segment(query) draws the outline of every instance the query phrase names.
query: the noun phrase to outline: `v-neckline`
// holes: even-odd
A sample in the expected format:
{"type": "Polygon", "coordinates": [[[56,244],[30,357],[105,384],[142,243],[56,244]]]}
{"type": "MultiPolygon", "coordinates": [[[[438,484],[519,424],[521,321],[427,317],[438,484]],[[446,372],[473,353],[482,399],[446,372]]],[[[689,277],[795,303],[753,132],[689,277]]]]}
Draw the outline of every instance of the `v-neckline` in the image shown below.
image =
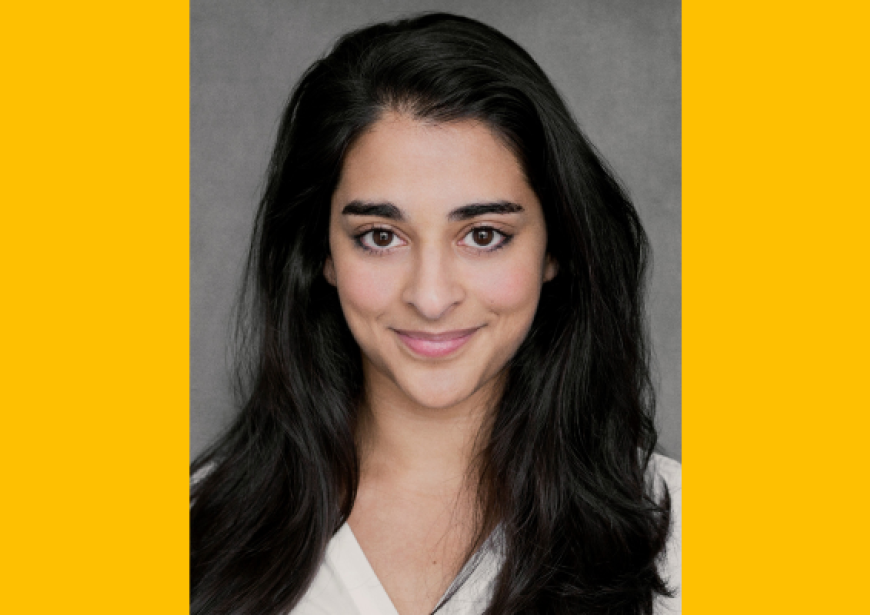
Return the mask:
{"type": "MultiPolygon", "coordinates": [[[[345,522],[333,538],[335,549],[330,549],[328,555],[331,565],[347,589],[360,615],[399,615],[398,611],[382,584],[349,525],[345,522]]],[[[485,540],[483,545],[463,567],[436,604],[440,603],[453,590],[455,582],[464,576],[469,565],[475,566],[463,580],[448,604],[456,599],[474,602],[480,599],[481,583],[489,583],[494,579],[502,559],[497,548],[482,549],[487,546],[493,547],[495,542],[499,540],[499,527],[485,540]],[[481,579],[478,570],[485,576],[481,579]],[[464,593],[472,595],[460,596],[464,593]]]]}
{"type": "Polygon", "coordinates": [[[348,590],[355,605],[359,611],[359,615],[399,615],[398,611],[381,583],[349,525],[345,522],[333,538],[337,547],[331,558],[331,564],[348,590]]]}

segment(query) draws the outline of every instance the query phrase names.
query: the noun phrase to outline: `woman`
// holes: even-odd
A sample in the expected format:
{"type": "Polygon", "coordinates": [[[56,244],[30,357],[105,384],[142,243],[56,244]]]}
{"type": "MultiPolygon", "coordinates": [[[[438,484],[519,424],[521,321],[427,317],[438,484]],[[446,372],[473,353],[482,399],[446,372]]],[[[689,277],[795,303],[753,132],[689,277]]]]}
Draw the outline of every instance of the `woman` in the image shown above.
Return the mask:
{"type": "Polygon", "coordinates": [[[676,590],[677,518],[670,502],[679,467],[652,454],[656,439],[645,342],[642,290],[647,244],[635,210],[583,136],[545,74],[518,45],[479,21],[443,14],[431,14],[351,32],[306,72],[289,101],[276,144],[252,242],[246,297],[247,403],[227,434],[195,462],[191,512],[191,610],[195,613],[558,613],[649,613],[675,606],[664,597],[676,590]]]}

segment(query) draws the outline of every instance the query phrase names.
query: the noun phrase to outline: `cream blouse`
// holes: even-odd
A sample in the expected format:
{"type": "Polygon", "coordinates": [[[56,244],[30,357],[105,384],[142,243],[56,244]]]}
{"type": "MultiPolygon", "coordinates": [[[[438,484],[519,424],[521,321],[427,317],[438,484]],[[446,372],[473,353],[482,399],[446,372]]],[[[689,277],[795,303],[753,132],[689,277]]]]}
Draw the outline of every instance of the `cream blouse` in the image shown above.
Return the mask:
{"type": "MultiPolygon", "coordinates": [[[[312,584],[302,599],[292,611],[292,615],[399,615],[348,525],[344,524],[330,541],[324,559],[312,584]]],[[[459,587],[437,613],[447,615],[476,615],[482,613],[488,604],[503,557],[499,548],[501,537],[497,529],[481,550],[465,566],[454,583],[459,587]]],[[[657,601],[655,609],[656,615],[679,614],[681,610],[681,466],[677,461],[654,454],[650,466],[650,475],[658,490],[663,482],[669,489],[672,507],[672,528],[661,570],[668,585],[676,589],[675,597],[657,601]]]]}

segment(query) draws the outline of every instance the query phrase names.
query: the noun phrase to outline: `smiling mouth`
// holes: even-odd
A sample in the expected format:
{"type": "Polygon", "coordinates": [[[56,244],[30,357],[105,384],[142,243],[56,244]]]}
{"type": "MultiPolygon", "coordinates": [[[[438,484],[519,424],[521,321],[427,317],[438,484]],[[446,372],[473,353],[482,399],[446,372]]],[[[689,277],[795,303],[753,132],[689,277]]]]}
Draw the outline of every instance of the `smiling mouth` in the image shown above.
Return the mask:
{"type": "Polygon", "coordinates": [[[439,333],[432,333],[393,329],[401,341],[415,354],[430,358],[438,358],[447,356],[455,352],[467,342],[481,327],[450,331],[439,333]]]}

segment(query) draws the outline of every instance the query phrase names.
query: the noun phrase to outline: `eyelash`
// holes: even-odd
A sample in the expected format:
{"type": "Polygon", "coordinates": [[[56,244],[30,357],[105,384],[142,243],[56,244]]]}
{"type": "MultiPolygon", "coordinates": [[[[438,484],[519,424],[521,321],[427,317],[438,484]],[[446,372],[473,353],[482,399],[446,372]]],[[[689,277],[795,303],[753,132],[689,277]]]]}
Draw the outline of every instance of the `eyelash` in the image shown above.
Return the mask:
{"type": "MultiPolygon", "coordinates": [[[[501,239],[496,245],[492,246],[479,247],[471,245],[466,246],[482,254],[491,253],[503,248],[513,239],[513,235],[487,225],[483,225],[473,227],[463,236],[463,240],[475,232],[482,231],[492,231],[497,237],[493,240],[497,241],[499,236],[501,239]]],[[[395,238],[399,237],[396,232],[388,228],[379,227],[375,227],[364,230],[353,236],[356,245],[370,254],[381,256],[389,253],[396,248],[400,246],[377,248],[366,244],[363,239],[375,232],[386,232],[391,234],[395,238]]]]}
{"type": "Polygon", "coordinates": [[[480,226],[473,227],[463,236],[463,240],[469,237],[474,233],[480,231],[492,231],[496,237],[492,241],[499,241],[495,245],[481,246],[468,245],[468,247],[481,253],[491,253],[503,248],[511,241],[514,236],[491,226],[485,225],[480,226]],[[501,237],[500,241],[497,237],[501,237]]]}
{"type": "Polygon", "coordinates": [[[387,232],[394,236],[392,237],[397,239],[398,235],[395,231],[388,228],[378,227],[373,227],[354,235],[354,240],[357,246],[371,254],[379,256],[390,253],[395,248],[400,246],[377,248],[365,244],[363,238],[376,232],[387,232]]]}

